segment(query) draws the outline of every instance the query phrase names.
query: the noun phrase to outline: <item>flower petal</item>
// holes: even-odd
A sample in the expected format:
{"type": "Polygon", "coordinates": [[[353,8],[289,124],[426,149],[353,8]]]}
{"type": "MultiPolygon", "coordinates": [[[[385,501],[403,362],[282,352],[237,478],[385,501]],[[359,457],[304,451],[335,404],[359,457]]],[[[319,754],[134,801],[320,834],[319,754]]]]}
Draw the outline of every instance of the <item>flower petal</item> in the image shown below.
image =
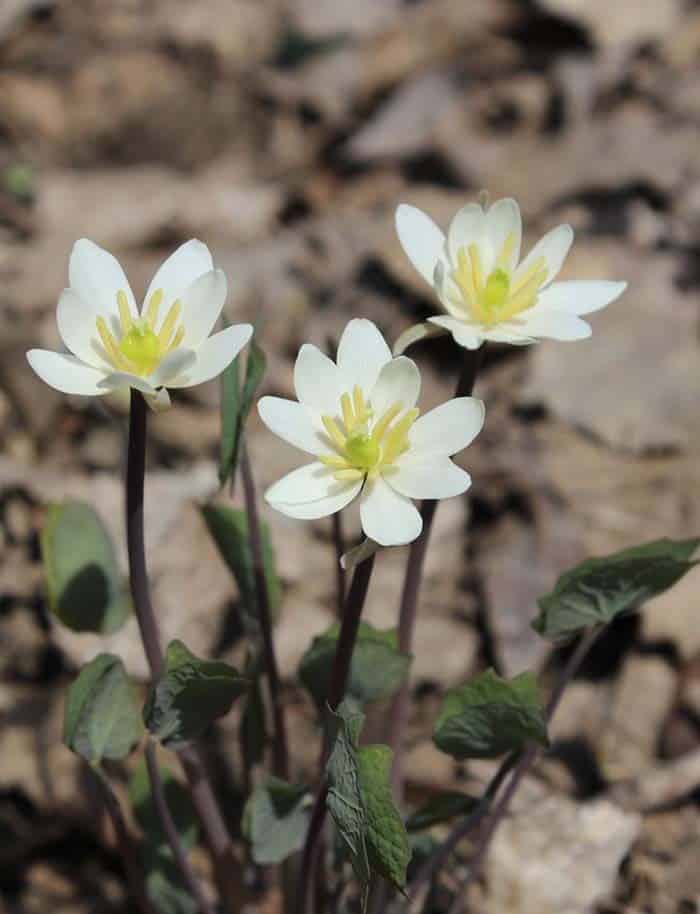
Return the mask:
{"type": "Polygon", "coordinates": [[[314,455],[329,453],[329,448],[325,445],[323,437],[315,424],[310,410],[298,402],[271,396],[265,396],[258,401],[258,412],[265,425],[275,434],[293,446],[314,455]]]}
{"type": "Polygon", "coordinates": [[[149,381],[142,377],[125,372],[114,372],[104,377],[100,384],[101,392],[108,392],[126,387],[132,387],[138,390],[148,397],[157,395],[157,390],[149,381]]]}
{"type": "Polygon", "coordinates": [[[145,398],[149,406],[154,413],[163,412],[170,408],[171,404],[169,393],[166,388],[160,388],[154,395],[146,394],[145,398]]]}
{"type": "Polygon", "coordinates": [[[365,319],[353,319],[347,325],[340,339],[337,356],[337,364],[343,374],[348,390],[352,389],[358,384],[367,398],[376,382],[382,367],[392,360],[392,354],[384,338],[374,323],[365,319]]]}
{"type": "MultiPolygon", "coordinates": [[[[223,270],[217,269],[203,274],[185,288],[179,297],[182,305],[181,323],[184,328],[184,335],[180,344],[187,348],[196,349],[208,338],[222,311],[227,295],[227,279],[223,270]]],[[[162,320],[167,313],[166,309],[162,309],[162,320]]]]}
{"type": "Polygon", "coordinates": [[[204,274],[213,270],[213,260],[210,252],[206,245],[197,239],[192,239],[178,247],[163,263],[157,271],[150,284],[144,299],[144,304],[148,303],[152,294],[159,289],[163,291],[165,303],[170,304],[182,296],[188,286],[204,274]]]}
{"type": "Polygon", "coordinates": [[[474,243],[481,247],[485,236],[485,214],[483,208],[478,203],[469,203],[460,209],[453,218],[449,228],[447,244],[450,258],[453,264],[456,264],[459,250],[474,243]]]}
{"type": "Polygon", "coordinates": [[[410,359],[404,356],[399,356],[388,363],[382,368],[376,383],[370,394],[370,402],[377,420],[395,403],[400,402],[403,410],[408,410],[414,407],[419,397],[421,384],[420,373],[415,363],[410,359]]]}
{"type": "Polygon", "coordinates": [[[432,287],[435,267],[437,263],[443,259],[445,254],[445,237],[443,232],[426,213],[416,207],[406,204],[400,204],[396,211],[395,218],[397,234],[403,250],[415,268],[420,274],[432,287]]]}
{"type": "Polygon", "coordinates": [[[619,297],[626,290],[627,282],[586,280],[558,282],[539,292],[538,303],[533,311],[541,306],[543,310],[554,309],[577,315],[587,314],[600,310],[619,297]]]}
{"type": "Polygon", "coordinates": [[[471,478],[467,472],[455,465],[450,458],[442,455],[432,455],[419,459],[406,455],[384,474],[384,479],[398,493],[412,499],[439,499],[451,497],[464,493],[471,486],[471,478]]]}
{"type": "Polygon", "coordinates": [[[197,354],[192,349],[179,348],[167,354],[149,377],[148,381],[155,387],[166,385],[171,381],[190,370],[195,364],[197,359],[197,354]]]}
{"type": "Polygon", "coordinates": [[[419,536],[422,529],[422,518],[412,501],[397,492],[380,476],[370,483],[365,485],[360,508],[362,527],[366,536],[384,546],[404,545],[411,542],[419,536]]]}
{"type": "Polygon", "coordinates": [[[495,202],[486,213],[485,222],[485,233],[490,251],[489,263],[484,265],[485,272],[490,272],[494,265],[509,235],[514,236],[510,256],[505,267],[510,271],[515,268],[519,260],[522,235],[522,221],[519,206],[513,198],[505,198],[495,202]]]}
{"type": "Polygon", "coordinates": [[[97,314],[118,319],[117,292],[125,291],[132,316],[138,315],[134,297],[127,278],[120,264],[114,256],[91,241],[84,238],[74,243],[69,262],[69,284],[85,303],[91,306],[97,314]]]}
{"type": "Polygon", "coordinates": [[[514,321],[507,321],[502,324],[497,324],[492,327],[482,329],[483,340],[491,342],[502,343],[512,345],[527,345],[537,342],[533,337],[526,335],[522,322],[518,323],[514,321]]]}
{"type": "Polygon", "coordinates": [[[104,376],[103,372],[85,364],[72,355],[37,349],[32,349],[27,354],[28,362],[37,375],[46,383],[53,388],[67,394],[88,395],[102,395],[108,391],[100,386],[104,376]]]}
{"type": "Polygon", "coordinates": [[[305,405],[323,414],[335,416],[339,411],[340,397],[345,391],[342,374],[336,364],[312,344],[303,344],[299,351],[294,369],[294,384],[298,400],[305,405]]]}
{"type": "Polygon", "coordinates": [[[74,289],[68,288],[62,292],[57,305],[57,323],[60,335],[67,348],[82,361],[96,368],[112,372],[112,366],[101,356],[101,349],[97,341],[96,320],[97,314],[89,303],[84,302],[74,289]]]}
{"type": "Polygon", "coordinates": [[[592,332],[590,325],[578,316],[562,311],[552,310],[542,311],[529,315],[523,311],[523,333],[533,337],[548,338],[565,341],[571,341],[583,339],[590,337],[592,332]]]}
{"type": "Polygon", "coordinates": [[[447,316],[435,316],[427,319],[432,323],[442,327],[452,333],[455,342],[464,347],[471,350],[479,348],[483,341],[483,332],[482,327],[472,324],[468,324],[453,317],[447,316]]]}
{"type": "Polygon", "coordinates": [[[467,396],[452,399],[436,407],[417,419],[409,431],[410,450],[405,457],[409,459],[416,459],[429,454],[451,456],[466,448],[480,432],[484,424],[485,408],[483,401],[477,398],[467,396]]]}
{"type": "Polygon", "coordinates": [[[515,273],[515,280],[525,273],[534,262],[540,257],[544,258],[547,268],[547,277],[544,284],[550,283],[560,271],[574,238],[573,230],[570,225],[563,224],[548,232],[533,248],[518,267],[515,273]]]}
{"type": "Polygon", "coordinates": [[[226,328],[205,340],[196,352],[196,358],[191,367],[186,369],[182,374],[168,381],[168,387],[173,388],[189,387],[206,382],[214,378],[227,368],[251,338],[253,331],[252,324],[237,324],[226,328]]]}
{"type": "Polygon", "coordinates": [[[265,498],[272,507],[289,516],[301,519],[314,519],[332,514],[346,506],[359,493],[363,483],[363,479],[350,483],[339,483],[334,477],[332,471],[319,462],[315,461],[286,475],[266,491],[265,498]]]}
{"type": "Polygon", "coordinates": [[[438,336],[445,333],[446,329],[434,323],[423,323],[414,325],[403,332],[398,338],[394,344],[393,351],[394,356],[398,356],[404,353],[406,349],[415,343],[427,338],[438,336]]]}

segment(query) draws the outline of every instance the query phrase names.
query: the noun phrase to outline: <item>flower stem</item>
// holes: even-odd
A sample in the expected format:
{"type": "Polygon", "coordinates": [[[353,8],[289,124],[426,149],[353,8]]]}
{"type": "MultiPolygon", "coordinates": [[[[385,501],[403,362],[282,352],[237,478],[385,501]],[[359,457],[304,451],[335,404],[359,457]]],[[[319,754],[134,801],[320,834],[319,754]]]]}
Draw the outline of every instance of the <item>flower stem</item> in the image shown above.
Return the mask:
{"type": "Polygon", "coordinates": [[[342,520],[342,512],[338,511],[332,515],[332,526],[335,551],[336,596],[336,602],[338,615],[342,617],[343,610],[345,602],[346,578],[346,573],[341,563],[341,559],[345,551],[345,547],[342,520]]]}
{"type": "Polygon", "coordinates": [[[142,914],[158,914],[146,891],[144,875],[140,859],[133,839],[128,827],[119,801],[104,773],[97,766],[87,765],[99,785],[105,808],[112,822],[117,843],[125,871],[128,888],[134,902],[142,914]]]}
{"type": "Polygon", "coordinates": [[[192,868],[182,843],[167,803],[152,741],[148,739],[146,744],[145,753],[147,767],[152,796],[157,813],[175,861],[182,875],[186,885],[201,914],[214,914],[214,908],[205,895],[201,886],[192,868]]]}
{"type": "MultiPolygon", "coordinates": [[[[375,555],[371,555],[356,566],[346,601],[330,681],[327,703],[332,710],[336,710],[345,695],[356,638],[374,564],[375,555]]],[[[328,754],[328,747],[324,738],[324,747],[321,758],[322,780],[315,798],[301,861],[297,894],[296,914],[305,914],[308,896],[315,865],[319,840],[325,819],[328,787],[324,769],[328,754]]]]}
{"type": "MultiPolygon", "coordinates": [[[[515,766],[511,777],[506,787],[496,803],[483,831],[480,836],[469,866],[467,876],[450,909],[449,914],[459,914],[466,899],[466,889],[480,873],[496,829],[504,817],[515,793],[541,752],[539,746],[531,745],[524,752],[515,766]]],[[[545,720],[549,723],[557,709],[566,688],[575,675],[592,646],[604,630],[605,626],[590,628],[582,637],[569,659],[545,708],[545,720]]],[[[457,846],[455,841],[452,846],[457,846]]]]}
{"type": "MultiPolygon", "coordinates": [[[[134,608],[152,678],[157,679],[162,671],[164,663],[159,628],[151,599],[145,554],[144,531],[144,493],[147,421],[147,404],[142,394],[132,387],[126,476],[126,529],[130,584],[134,608]]],[[[213,857],[223,901],[229,907],[238,891],[237,862],[232,843],[198,750],[193,744],[177,751],[188,782],[193,803],[201,823],[205,839],[213,857]]]]}
{"type": "Polygon", "coordinates": [[[262,534],[258,511],[255,485],[245,440],[241,440],[240,464],[254,576],[258,614],[274,724],[273,753],[273,765],[275,774],[286,781],[289,777],[289,759],[285,717],[281,693],[281,685],[273,638],[269,592],[265,573],[262,534]]]}
{"type": "MultiPolygon", "coordinates": [[[[398,630],[398,648],[401,653],[412,654],[417,609],[425,559],[438,501],[424,501],[421,508],[423,525],[421,534],[411,545],[407,562],[400,604],[398,630]]],[[[388,742],[394,753],[394,760],[392,768],[392,784],[395,801],[400,804],[403,799],[403,764],[401,748],[409,711],[410,685],[407,679],[393,698],[389,714],[389,729],[388,742]]],[[[467,350],[455,393],[455,397],[471,396],[482,360],[484,346],[474,350],[467,350]]]]}

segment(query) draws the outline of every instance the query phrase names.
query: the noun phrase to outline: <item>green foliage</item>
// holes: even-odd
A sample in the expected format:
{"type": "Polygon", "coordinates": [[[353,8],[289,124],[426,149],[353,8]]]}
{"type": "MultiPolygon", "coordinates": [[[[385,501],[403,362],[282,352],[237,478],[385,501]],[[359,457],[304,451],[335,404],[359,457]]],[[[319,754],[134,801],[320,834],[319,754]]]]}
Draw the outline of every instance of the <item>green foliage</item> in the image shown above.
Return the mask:
{"type": "MultiPolygon", "coordinates": [[[[359,628],[357,639],[353,652],[347,695],[361,706],[373,701],[388,697],[398,689],[408,673],[411,658],[398,652],[395,630],[381,631],[362,621],[359,628]]],[[[299,677],[319,708],[323,707],[327,697],[340,629],[340,625],[336,623],[324,633],[314,638],[301,660],[299,668],[299,677]]]]}
{"type": "Polygon", "coordinates": [[[589,627],[608,623],[620,613],[636,609],[644,602],[670,588],[697,563],[690,560],[700,543],[700,538],[679,541],[663,539],[621,551],[605,557],[589,559],[559,577],[553,592],[539,599],[540,614],[532,625],[538,633],[550,641],[571,637],[589,627]]]}
{"type": "Polygon", "coordinates": [[[18,203],[27,204],[34,202],[36,195],[36,176],[33,167],[26,163],[16,162],[7,166],[2,172],[0,180],[3,189],[13,197],[18,203]]]}
{"type": "Polygon", "coordinates": [[[177,745],[196,738],[215,720],[229,711],[235,699],[247,690],[249,683],[234,668],[223,662],[198,659],[180,640],[174,640],[167,647],[164,672],[152,688],[143,711],[144,722],[150,731],[165,745],[177,745]]]}
{"type": "Polygon", "coordinates": [[[89,505],[79,501],[68,500],[50,505],[41,537],[41,550],[46,574],[49,604],[52,611],[63,624],[75,631],[111,634],[122,626],[129,614],[131,607],[130,600],[119,571],[113,544],[101,520],[89,505]]]}
{"type": "MultiPolygon", "coordinates": [[[[218,548],[221,555],[234,577],[240,593],[243,612],[243,623],[248,632],[256,632],[258,625],[258,610],[252,557],[249,540],[247,518],[245,512],[224,505],[213,504],[202,507],[202,512],[206,525],[218,548]]],[[[263,551],[263,559],[271,612],[278,608],[281,598],[281,588],[275,571],[274,554],[267,525],[263,521],[261,528],[263,551]]]]}
{"type": "Polygon", "coordinates": [[[406,822],[406,827],[409,832],[420,831],[448,821],[454,818],[468,815],[474,811],[479,804],[479,800],[457,791],[446,791],[435,795],[411,815],[406,822]]]}
{"type": "MultiPolygon", "coordinates": [[[[142,853],[144,867],[146,874],[146,890],[153,903],[162,914],[197,914],[198,909],[187,889],[174,859],[153,801],[145,759],[141,759],[130,782],[129,795],[137,821],[144,834],[142,853]]],[[[187,789],[178,782],[166,767],[158,767],[167,804],[184,850],[189,851],[196,845],[198,838],[198,824],[187,789]]]]}
{"type": "Polygon", "coordinates": [[[121,759],[128,755],[134,746],[141,738],[143,730],[134,688],[127,675],[122,660],[110,654],[101,654],[82,669],[68,690],[64,713],[63,741],[69,748],[95,766],[104,758],[111,759],[121,759]]]}
{"type": "Polygon", "coordinates": [[[254,790],[246,805],[243,821],[244,835],[251,844],[253,860],[259,865],[279,864],[302,847],[309,824],[311,798],[306,787],[290,784],[276,777],[270,776],[254,790]]]}
{"type": "Polygon", "coordinates": [[[510,680],[502,679],[492,670],[488,670],[467,683],[447,693],[434,729],[434,743],[443,751],[458,759],[473,758],[492,758],[513,750],[517,750],[532,741],[547,745],[546,723],[542,706],[539,699],[536,678],[530,673],[524,673],[510,680]]]}
{"type": "Polygon", "coordinates": [[[392,752],[387,746],[366,746],[358,749],[359,736],[365,716],[353,711],[345,701],[332,716],[335,733],[335,739],[327,767],[328,787],[328,808],[345,846],[349,852],[356,876],[364,888],[369,884],[371,872],[377,873],[401,891],[406,884],[406,870],[410,857],[407,835],[400,816],[393,802],[389,778],[392,761],[392,752]]]}
{"type": "Polygon", "coordinates": [[[239,359],[235,359],[222,374],[221,419],[222,428],[219,473],[220,484],[223,486],[229,477],[235,474],[244,425],[251,408],[255,392],[262,380],[266,367],[266,357],[253,338],[249,346],[244,383],[242,387],[240,382],[239,359]]]}

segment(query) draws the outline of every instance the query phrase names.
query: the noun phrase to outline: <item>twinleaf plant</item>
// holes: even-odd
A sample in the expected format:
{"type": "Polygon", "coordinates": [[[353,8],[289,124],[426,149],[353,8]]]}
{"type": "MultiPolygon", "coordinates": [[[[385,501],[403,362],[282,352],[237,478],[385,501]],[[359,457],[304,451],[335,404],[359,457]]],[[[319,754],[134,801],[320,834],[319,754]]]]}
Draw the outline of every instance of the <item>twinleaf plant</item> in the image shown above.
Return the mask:
{"type": "Polygon", "coordinates": [[[224,306],[228,282],[203,243],[193,239],[176,250],[158,270],[139,306],[119,262],[90,240],[78,240],[70,257],[68,285],[58,300],[57,325],[68,353],[31,350],[29,364],[49,385],[68,394],[96,396],[130,390],[126,486],[127,587],[107,528],[91,506],[73,500],[47,506],[41,542],[48,605],[55,621],[79,633],[112,634],[134,614],[149,666],[149,682],[137,682],[123,659],[103,652],[78,671],[65,697],[64,741],[96,779],[112,822],[134,906],[144,914],[208,914],[238,911],[243,886],[277,880],[285,914],[364,909],[430,914],[431,889],[465,838],[472,856],[443,885],[452,914],[460,914],[468,882],[478,876],[491,839],[522,779],[549,745],[549,724],[563,693],[596,639],[623,613],[642,611],[645,602],[676,584],[695,564],[700,539],[661,540],[583,561],[561,577],[533,610],[533,629],[550,643],[573,642],[560,679],[549,687],[531,670],[507,680],[491,669],[480,671],[444,694],[432,727],[435,747],[460,762],[494,759],[495,772],[483,791],[445,789],[418,803],[404,797],[403,768],[412,658],[422,570],[439,501],[464,496],[471,486],[470,450],[488,419],[488,405],[472,396],[485,343],[524,345],[540,340],[575,341],[591,335],[584,317],[614,301],[626,287],[623,282],[557,279],[574,237],[570,226],[554,227],[522,258],[520,208],[509,199],[468,204],[458,211],[445,234],[419,209],[402,203],[395,216],[399,240],[412,264],[432,289],[441,312],[390,342],[369,319],[350,318],[333,359],[307,342],[295,358],[293,399],[265,395],[256,408],[267,429],[307,456],[265,491],[265,503],[294,522],[335,516],[334,562],[341,551],[339,512],[356,501],[365,538],[342,559],[353,572],[348,586],[329,558],[329,593],[337,593],[339,620],[308,643],[298,666],[296,699],[316,722],[318,764],[315,770],[289,754],[288,717],[292,699],[278,669],[274,625],[284,602],[271,533],[258,492],[245,427],[265,378],[264,333],[252,339],[253,327],[238,323],[212,333],[224,306]],[[143,519],[148,411],[170,405],[169,391],[220,377],[222,383],[220,495],[200,507],[204,524],[236,583],[233,609],[244,644],[238,669],[218,657],[198,657],[178,636],[164,647],[147,571],[143,519]],[[424,412],[419,365],[401,353],[409,346],[445,332],[465,351],[453,398],[424,412]],[[361,618],[371,591],[372,571],[385,549],[409,544],[395,625],[380,630],[361,618]],[[211,778],[201,744],[216,739],[217,721],[233,716],[240,750],[226,765],[240,803],[211,778]],[[129,772],[129,797],[114,783],[129,772]]]}

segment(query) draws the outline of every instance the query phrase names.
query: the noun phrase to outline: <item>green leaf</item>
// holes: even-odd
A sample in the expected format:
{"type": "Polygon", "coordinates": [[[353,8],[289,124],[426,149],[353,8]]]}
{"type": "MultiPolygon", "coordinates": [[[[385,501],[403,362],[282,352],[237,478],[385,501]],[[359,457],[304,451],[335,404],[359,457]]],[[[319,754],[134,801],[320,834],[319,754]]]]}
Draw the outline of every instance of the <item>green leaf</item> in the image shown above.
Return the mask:
{"type": "Polygon", "coordinates": [[[405,874],[410,854],[406,833],[400,816],[393,803],[389,779],[392,760],[391,750],[385,746],[368,746],[358,749],[358,739],[365,717],[345,702],[330,716],[335,732],[335,739],[327,767],[328,789],[327,806],[345,846],[349,852],[356,876],[363,887],[368,885],[372,870],[401,890],[405,884],[405,874]]]}
{"type": "Polygon", "coordinates": [[[700,544],[700,539],[676,541],[663,539],[621,551],[608,556],[587,560],[561,576],[552,592],[539,600],[540,614],[533,624],[534,629],[548,641],[569,638],[587,628],[608,623],[620,613],[636,609],[644,602],[670,588],[698,562],[689,560],[700,544]]]}
{"type": "MultiPolygon", "coordinates": [[[[258,609],[252,558],[248,536],[248,524],[245,512],[231,507],[215,504],[202,507],[203,518],[223,558],[234,577],[240,593],[243,612],[243,623],[248,632],[258,632],[258,609]]],[[[261,528],[263,551],[263,559],[271,612],[278,608],[281,598],[281,588],[275,571],[274,554],[267,524],[263,522],[261,528]]]]}
{"type": "Polygon", "coordinates": [[[65,625],[75,631],[111,634],[123,625],[131,611],[131,603],[119,570],[113,544],[101,520],[89,505],[79,501],[68,501],[50,505],[41,537],[41,551],[46,574],[49,605],[56,617],[65,625]]]}
{"type": "Polygon", "coordinates": [[[306,787],[290,784],[278,778],[270,776],[254,790],[246,805],[243,822],[244,835],[251,844],[253,861],[259,865],[278,864],[300,849],[303,844],[309,824],[311,797],[306,787]]]}
{"type": "Polygon", "coordinates": [[[411,856],[406,830],[400,815],[394,804],[390,782],[393,752],[387,745],[373,745],[360,748],[357,753],[358,774],[361,793],[366,812],[367,824],[366,844],[371,868],[396,888],[402,890],[406,883],[406,870],[411,856]]]}
{"type": "Polygon", "coordinates": [[[245,379],[241,390],[238,358],[223,372],[222,381],[221,416],[222,427],[219,477],[222,487],[231,475],[235,474],[243,428],[252,404],[255,393],[264,375],[266,367],[266,356],[253,337],[248,349],[245,379]]]}
{"type": "Polygon", "coordinates": [[[448,692],[445,696],[440,714],[436,722],[433,737],[438,748],[458,759],[473,758],[494,758],[506,752],[519,749],[532,740],[546,746],[548,742],[543,709],[539,699],[536,678],[530,673],[524,673],[510,680],[502,679],[492,670],[488,670],[464,685],[448,692]]]}
{"type": "Polygon", "coordinates": [[[97,764],[103,759],[121,759],[126,757],[142,736],[143,730],[135,690],[127,675],[122,661],[112,654],[101,654],[82,669],[68,690],[64,713],[64,743],[74,752],[93,764],[97,764]]]}
{"type": "Polygon", "coordinates": [[[479,804],[479,800],[457,791],[446,791],[432,797],[409,817],[406,823],[406,827],[409,832],[420,831],[451,820],[451,819],[468,815],[474,811],[479,804]]]}
{"type": "Polygon", "coordinates": [[[174,640],[167,647],[164,672],[151,689],[143,713],[144,721],[149,730],[165,745],[177,745],[197,737],[215,720],[229,711],[235,699],[247,690],[249,683],[234,668],[223,662],[198,659],[180,640],[174,640]]]}
{"type": "Polygon", "coordinates": [[[245,766],[248,771],[263,760],[267,740],[265,707],[261,684],[261,675],[258,662],[251,659],[246,665],[245,674],[251,683],[240,725],[240,743],[245,766]]]}
{"type": "MultiPolygon", "coordinates": [[[[129,796],[138,823],[144,834],[142,854],[144,868],[146,873],[146,890],[153,903],[162,914],[197,914],[198,909],[187,889],[176,865],[153,801],[145,759],[140,759],[129,785],[129,796]]],[[[167,805],[170,811],[183,847],[187,852],[196,845],[198,838],[198,823],[187,789],[175,779],[168,768],[159,765],[159,770],[167,805]]]]}
{"type": "MultiPolygon", "coordinates": [[[[370,702],[389,697],[398,689],[406,677],[411,661],[411,657],[399,653],[395,630],[381,631],[362,621],[359,628],[356,644],[353,653],[347,694],[362,706],[370,702]]],[[[302,658],[299,668],[299,676],[303,684],[313,697],[318,707],[322,708],[327,696],[340,628],[340,624],[334,624],[324,633],[314,638],[311,645],[302,658]]]]}

